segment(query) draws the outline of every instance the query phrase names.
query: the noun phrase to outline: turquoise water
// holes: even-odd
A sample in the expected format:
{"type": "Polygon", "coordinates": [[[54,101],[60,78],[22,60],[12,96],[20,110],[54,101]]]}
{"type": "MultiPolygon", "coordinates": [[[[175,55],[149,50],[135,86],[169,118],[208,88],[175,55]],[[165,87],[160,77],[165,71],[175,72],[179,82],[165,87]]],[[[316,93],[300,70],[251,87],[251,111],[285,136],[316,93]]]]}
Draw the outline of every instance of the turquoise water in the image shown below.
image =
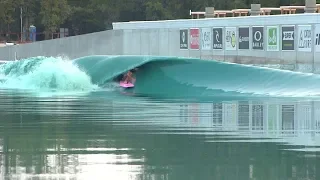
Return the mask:
{"type": "Polygon", "coordinates": [[[306,74],[210,61],[169,57],[127,56],[91,56],[72,60],[49,57],[37,57],[0,65],[0,179],[151,179],[189,180],[208,179],[244,180],[253,179],[265,180],[302,179],[320,179],[319,163],[320,103],[317,93],[320,87],[317,83],[319,75],[306,74]],[[112,79],[122,73],[134,67],[138,67],[136,88],[129,90],[121,89],[112,79]]]}

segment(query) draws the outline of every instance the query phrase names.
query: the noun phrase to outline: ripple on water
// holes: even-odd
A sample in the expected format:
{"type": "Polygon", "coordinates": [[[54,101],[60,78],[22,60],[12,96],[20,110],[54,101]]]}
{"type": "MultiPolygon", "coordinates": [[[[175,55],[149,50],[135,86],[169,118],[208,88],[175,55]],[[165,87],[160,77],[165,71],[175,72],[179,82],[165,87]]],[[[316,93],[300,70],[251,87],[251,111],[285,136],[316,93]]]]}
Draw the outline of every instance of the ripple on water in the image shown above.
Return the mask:
{"type": "MultiPolygon", "coordinates": [[[[69,179],[135,179],[165,179],[189,179],[195,177],[202,179],[234,179],[247,180],[250,176],[260,179],[265,176],[265,172],[274,172],[268,174],[269,179],[291,179],[292,173],[285,173],[288,167],[293,172],[313,172],[317,165],[318,153],[320,149],[318,108],[320,110],[320,101],[271,101],[267,99],[258,101],[216,101],[211,103],[205,102],[172,102],[132,96],[126,97],[116,92],[104,92],[75,96],[43,97],[25,93],[19,93],[0,91],[0,171],[4,173],[0,176],[15,179],[30,178],[47,179],[52,178],[69,179]],[[239,169],[237,177],[229,173],[235,169],[239,169]]],[[[314,174],[299,173],[294,177],[316,179],[314,174]]]]}

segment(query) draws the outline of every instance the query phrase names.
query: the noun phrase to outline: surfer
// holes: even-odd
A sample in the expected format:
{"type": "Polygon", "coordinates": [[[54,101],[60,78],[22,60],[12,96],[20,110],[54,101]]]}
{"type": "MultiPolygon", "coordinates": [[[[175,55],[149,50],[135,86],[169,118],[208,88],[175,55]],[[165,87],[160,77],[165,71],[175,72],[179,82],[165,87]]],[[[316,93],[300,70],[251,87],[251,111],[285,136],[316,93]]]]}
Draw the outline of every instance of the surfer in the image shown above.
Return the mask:
{"type": "Polygon", "coordinates": [[[135,78],[133,78],[133,74],[130,70],[124,75],[123,80],[123,82],[127,83],[131,83],[134,84],[135,80],[135,78]]]}

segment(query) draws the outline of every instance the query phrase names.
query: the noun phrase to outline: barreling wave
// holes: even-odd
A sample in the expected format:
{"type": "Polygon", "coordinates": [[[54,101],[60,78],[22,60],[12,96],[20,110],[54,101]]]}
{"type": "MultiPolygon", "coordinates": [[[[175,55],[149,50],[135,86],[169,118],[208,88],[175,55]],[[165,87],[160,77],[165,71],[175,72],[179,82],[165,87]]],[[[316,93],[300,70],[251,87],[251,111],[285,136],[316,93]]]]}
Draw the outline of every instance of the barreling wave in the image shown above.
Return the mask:
{"type": "Polygon", "coordinates": [[[289,71],[252,66],[208,60],[203,60],[191,58],[187,58],[150,56],[89,56],[73,60],[77,65],[91,77],[93,83],[102,86],[117,76],[131,69],[138,67],[139,69],[136,73],[136,83],[135,88],[131,90],[136,94],[166,96],[177,96],[181,97],[200,96],[222,96],[237,95],[260,96],[301,96],[318,95],[320,91],[320,76],[315,74],[307,74],[289,71]]]}
{"type": "Polygon", "coordinates": [[[0,75],[5,76],[4,80],[0,80],[0,88],[6,87],[13,88],[23,88],[27,89],[32,88],[49,90],[54,89],[58,91],[90,91],[98,88],[103,88],[107,85],[112,83],[116,77],[134,68],[138,68],[136,75],[136,80],[135,88],[128,90],[135,94],[150,96],[177,97],[184,98],[188,97],[231,96],[248,96],[252,97],[269,96],[308,96],[318,95],[320,91],[320,75],[313,74],[309,74],[245,65],[208,60],[203,60],[191,58],[156,56],[108,56],[100,55],[98,56],[89,56],[71,60],[59,57],[36,57],[15,61],[0,65],[0,75]]]}

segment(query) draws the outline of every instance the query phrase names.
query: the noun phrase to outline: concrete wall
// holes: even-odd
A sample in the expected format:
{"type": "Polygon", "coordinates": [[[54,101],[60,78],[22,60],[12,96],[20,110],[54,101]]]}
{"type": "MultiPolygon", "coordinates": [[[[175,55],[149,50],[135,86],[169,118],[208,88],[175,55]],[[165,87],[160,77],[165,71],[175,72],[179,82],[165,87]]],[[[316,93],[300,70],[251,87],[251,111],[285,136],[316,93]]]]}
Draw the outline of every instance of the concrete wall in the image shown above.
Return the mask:
{"type": "MultiPolygon", "coordinates": [[[[126,37],[130,36],[135,37],[141,37],[138,42],[145,47],[154,47],[154,41],[158,41],[158,45],[162,50],[144,51],[145,54],[175,55],[179,56],[194,57],[240,63],[253,64],[281,64],[282,69],[294,70],[304,72],[311,72],[320,73],[320,60],[317,58],[320,52],[320,46],[316,44],[317,35],[320,34],[320,14],[294,14],[290,15],[255,16],[245,17],[216,18],[200,19],[191,19],[160,21],[113,23],[114,29],[123,29],[126,37]],[[239,49],[239,38],[240,32],[239,28],[243,29],[244,28],[249,28],[249,49],[239,49]],[[263,45],[263,49],[253,49],[253,42],[255,30],[259,30],[259,27],[262,27],[263,37],[262,35],[263,45]],[[277,32],[276,39],[277,45],[268,47],[268,29],[273,27],[277,28],[277,32]],[[222,38],[222,49],[213,49],[215,35],[213,31],[221,28],[222,38]],[[180,48],[180,31],[187,30],[188,49],[180,48]],[[227,45],[227,31],[235,29],[234,49],[227,45]],[[191,48],[191,29],[199,28],[199,34],[195,34],[199,47],[191,48]],[[290,27],[294,32],[294,38],[291,42],[285,40],[284,33],[289,34],[290,27]],[[286,50],[281,47],[293,43],[294,47],[292,50],[286,50]],[[309,45],[304,43],[310,43],[309,48],[305,47],[299,48],[300,43],[309,45]],[[303,36],[305,32],[310,34],[299,41],[301,31],[303,36]],[[209,34],[209,38],[205,38],[206,34],[209,34]]],[[[127,54],[138,53],[134,48],[128,51],[123,52],[127,54]]],[[[130,44],[125,44],[125,46],[130,46],[130,44]]]]}
{"type": "Polygon", "coordinates": [[[0,48],[0,59],[5,60],[13,60],[16,55],[17,59],[40,55],[49,56],[65,55],[74,58],[89,55],[99,54],[112,55],[151,55],[174,56],[194,57],[206,59],[212,59],[224,61],[251,64],[281,64],[281,68],[305,72],[320,72],[318,56],[320,52],[320,44],[316,46],[316,39],[318,34],[320,34],[320,14],[297,14],[293,15],[254,16],[246,17],[242,17],[199,19],[139,22],[113,23],[114,30],[73,37],[51,40],[22,45],[0,48]],[[284,37],[284,32],[289,30],[286,26],[292,27],[294,32],[294,38],[292,42],[294,45],[294,50],[282,50],[282,45],[291,43],[290,38],[286,38],[290,41],[282,41],[284,37]],[[262,49],[254,49],[253,45],[254,34],[258,35],[255,30],[261,30],[262,36],[262,49]],[[239,49],[240,45],[244,47],[246,43],[239,43],[239,39],[243,34],[245,30],[249,31],[248,43],[249,45],[248,49],[239,49]],[[276,27],[277,32],[275,38],[268,38],[268,28],[276,27]],[[267,49],[268,39],[277,41],[277,45],[267,49]],[[303,33],[311,33],[309,37],[304,37],[300,41],[300,30],[303,33]],[[310,48],[298,48],[300,42],[308,44],[310,48]],[[234,38],[229,39],[228,33],[232,34],[234,30],[234,38]],[[185,32],[185,44],[182,40],[182,32],[185,32]],[[214,49],[214,42],[216,47],[222,44],[221,49],[214,49]],[[216,29],[219,33],[218,41],[216,41],[216,29]],[[180,47],[187,44],[187,48],[180,47]],[[189,30],[195,28],[197,30],[189,30]]]}
{"type": "Polygon", "coordinates": [[[0,48],[0,60],[10,60],[19,59],[37,56],[68,56],[70,59],[90,55],[102,55],[107,54],[114,55],[123,54],[122,48],[123,36],[122,30],[113,30],[111,31],[106,31],[95,33],[72,37],[55,39],[51,40],[41,41],[33,43],[23,44],[13,46],[9,46],[0,48]]]}

